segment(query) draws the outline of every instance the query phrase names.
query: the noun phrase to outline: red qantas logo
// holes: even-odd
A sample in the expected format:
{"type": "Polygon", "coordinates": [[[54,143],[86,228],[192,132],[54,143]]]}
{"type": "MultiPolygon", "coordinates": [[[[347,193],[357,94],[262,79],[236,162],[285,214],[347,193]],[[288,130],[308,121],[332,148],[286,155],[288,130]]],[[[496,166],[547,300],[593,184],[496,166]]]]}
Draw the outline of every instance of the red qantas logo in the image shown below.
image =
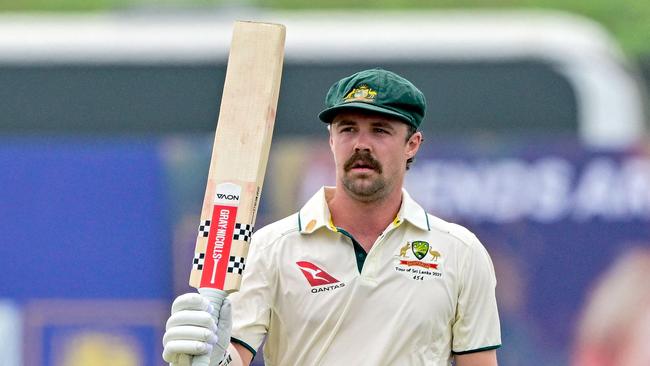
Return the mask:
{"type": "Polygon", "coordinates": [[[339,283],[339,281],[323,270],[317,266],[310,262],[304,261],[300,261],[296,263],[309,283],[312,287],[317,286],[325,285],[329,285],[339,283]]]}

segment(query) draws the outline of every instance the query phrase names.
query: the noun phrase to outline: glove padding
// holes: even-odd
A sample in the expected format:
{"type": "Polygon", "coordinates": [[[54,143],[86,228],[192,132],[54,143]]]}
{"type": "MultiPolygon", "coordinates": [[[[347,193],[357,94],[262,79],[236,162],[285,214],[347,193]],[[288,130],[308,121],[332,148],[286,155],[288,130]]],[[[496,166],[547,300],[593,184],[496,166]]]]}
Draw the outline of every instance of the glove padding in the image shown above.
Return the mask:
{"type": "Polygon", "coordinates": [[[230,301],[224,296],[223,302],[220,309],[215,309],[208,299],[198,293],[187,293],[176,298],[172,305],[172,314],[166,323],[166,331],[163,338],[163,359],[173,365],[188,363],[192,356],[209,354],[211,359],[210,366],[216,366],[223,359],[229,344],[232,324],[230,301]],[[219,322],[214,322],[216,317],[219,322]],[[213,314],[218,315],[213,318],[213,314]]]}

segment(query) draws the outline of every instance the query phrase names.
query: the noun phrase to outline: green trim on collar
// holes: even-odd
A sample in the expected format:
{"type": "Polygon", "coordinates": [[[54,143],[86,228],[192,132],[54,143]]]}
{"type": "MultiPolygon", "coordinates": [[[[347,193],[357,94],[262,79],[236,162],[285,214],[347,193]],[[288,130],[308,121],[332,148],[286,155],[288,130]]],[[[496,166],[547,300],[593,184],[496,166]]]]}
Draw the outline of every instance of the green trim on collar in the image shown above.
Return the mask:
{"type": "Polygon", "coordinates": [[[469,354],[479,352],[497,349],[501,347],[501,344],[497,345],[491,346],[489,346],[471,350],[462,351],[458,352],[456,351],[452,351],[452,354],[457,355],[469,354]]]}
{"type": "Polygon", "coordinates": [[[424,211],[423,209],[427,225],[428,231],[431,231],[430,223],[429,222],[428,215],[425,209],[424,211]]]}
{"type": "Polygon", "coordinates": [[[251,352],[253,356],[253,359],[256,355],[257,351],[252,347],[245,342],[239,339],[232,337],[231,338],[231,342],[237,343],[241,345],[251,352]]]}
{"type": "Polygon", "coordinates": [[[299,232],[302,232],[301,220],[300,216],[301,218],[301,213],[302,212],[298,211],[298,224],[299,232]]]}
{"type": "MultiPolygon", "coordinates": [[[[301,234],[311,234],[324,226],[335,232],[336,229],[331,221],[331,215],[325,198],[326,192],[324,190],[335,189],[331,187],[323,187],[307,201],[303,207],[298,212],[298,227],[301,234]],[[304,212],[305,217],[301,217],[304,212]],[[301,222],[305,220],[305,225],[301,222]]],[[[406,221],[418,228],[424,231],[431,231],[432,227],[436,225],[436,221],[429,218],[425,210],[416,202],[411,198],[407,191],[402,189],[402,201],[400,209],[392,223],[394,227],[401,225],[406,221]],[[424,217],[421,216],[424,212],[424,217]]]]}
{"type": "Polygon", "coordinates": [[[367,255],[366,251],[363,248],[353,236],[342,228],[336,227],[336,230],[345,236],[351,239],[352,241],[355,254],[355,257],[359,273],[361,274],[367,255]]]}
{"type": "Polygon", "coordinates": [[[400,210],[397,216],[403,221],[407,221],[411,224],[424,231],[431,231],[431,227],[428,216],[425,210],[418,203],[413,200],[405,189],[402,189],[402,202],[400,210]],[[424,213],[424,217],[422,217],[422,213],[424,213]]]}

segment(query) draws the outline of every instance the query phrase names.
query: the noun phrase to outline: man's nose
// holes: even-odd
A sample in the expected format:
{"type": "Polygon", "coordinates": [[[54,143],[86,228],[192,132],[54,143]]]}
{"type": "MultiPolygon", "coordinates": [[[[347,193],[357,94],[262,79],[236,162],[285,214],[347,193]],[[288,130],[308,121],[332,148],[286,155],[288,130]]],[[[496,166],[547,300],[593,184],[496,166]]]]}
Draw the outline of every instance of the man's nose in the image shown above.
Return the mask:
{"type": "Polygon", "coordinates": [[[356,152],[363,151],[363,150],[368,151],[372,150],[371,149],[371,144],[368,135],[362,132],[357,135],[357,137],[354,148],[356,152]]]}

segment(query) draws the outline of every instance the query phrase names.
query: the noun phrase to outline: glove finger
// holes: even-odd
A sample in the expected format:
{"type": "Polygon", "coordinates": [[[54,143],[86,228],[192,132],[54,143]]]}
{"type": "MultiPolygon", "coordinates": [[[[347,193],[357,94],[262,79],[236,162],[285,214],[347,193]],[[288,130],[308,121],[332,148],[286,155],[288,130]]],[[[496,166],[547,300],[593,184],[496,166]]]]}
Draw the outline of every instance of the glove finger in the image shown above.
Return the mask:
{"type": "Polygon", "coordinates": [[[173,366],[191,366],[193,356],[185,354],[179,354],[178,357],[176,364],[172,365],[173,366]]]}
{"type": "Polygon", "coordinates": [[[232,328],[232,314],[231,303],[229,299],[225,298],[219,313],[217,326],[218,330],[227,330],[229,335],[232,328]]]}
{"type": "Polygon", "coordinates": [[[232,308],[230,300],[227,298],[225,298],[219,312],[219,325],[222,325],[222,321],[224,322],[223,325],[230,324],[232,323],[232,308]]]}
{"type": "Polygon", "coordinates": [[[194,326],[199,327],[206,328],[212,332],[214,332],[217,330],[217,326],[210,313],[203,311],[198,311],[184,310],[175,313],[171,315],[166,324],[166,331],[173,327],[180,326],[194,326]]]}
{"type": "Polygon", "coordinates": [[[230,342],[232,326],[231,304],[229,299],[225,298],[221,307],[218,319],[217,329],[216,333],[217,337],[217,342],[215,346],[222,350],[226,350],[230,342]]]}
{"type": "Polygon", "coordinates": [[[187,340],[176,340],[168,342],[163,351],[163,359],[168,362],[177,362],[179,354],[198,355],[209,354],[212,350],[212,345],[204,342],[191,341],[187,340]]]}
{"type": "Polygon", "coordinates": [[[178,340],[185,340],[205,342],[211,344],[215,344],[218,339],[216,334],[212,332],[208,329],[202,327],[186,326],[177,326],[173,327],[166,331],[163,337],[163,345],[166,345],[168,342],[178,340]]]}
{"type": "Polygon", "coordinates": [[[212,306],[209,301],[198,293],[187,293],[177,297],[172,304],[171,312],[172,314],[183,310],[188,310],[207,311],[211,313],[213,312],[212,306]]]}

